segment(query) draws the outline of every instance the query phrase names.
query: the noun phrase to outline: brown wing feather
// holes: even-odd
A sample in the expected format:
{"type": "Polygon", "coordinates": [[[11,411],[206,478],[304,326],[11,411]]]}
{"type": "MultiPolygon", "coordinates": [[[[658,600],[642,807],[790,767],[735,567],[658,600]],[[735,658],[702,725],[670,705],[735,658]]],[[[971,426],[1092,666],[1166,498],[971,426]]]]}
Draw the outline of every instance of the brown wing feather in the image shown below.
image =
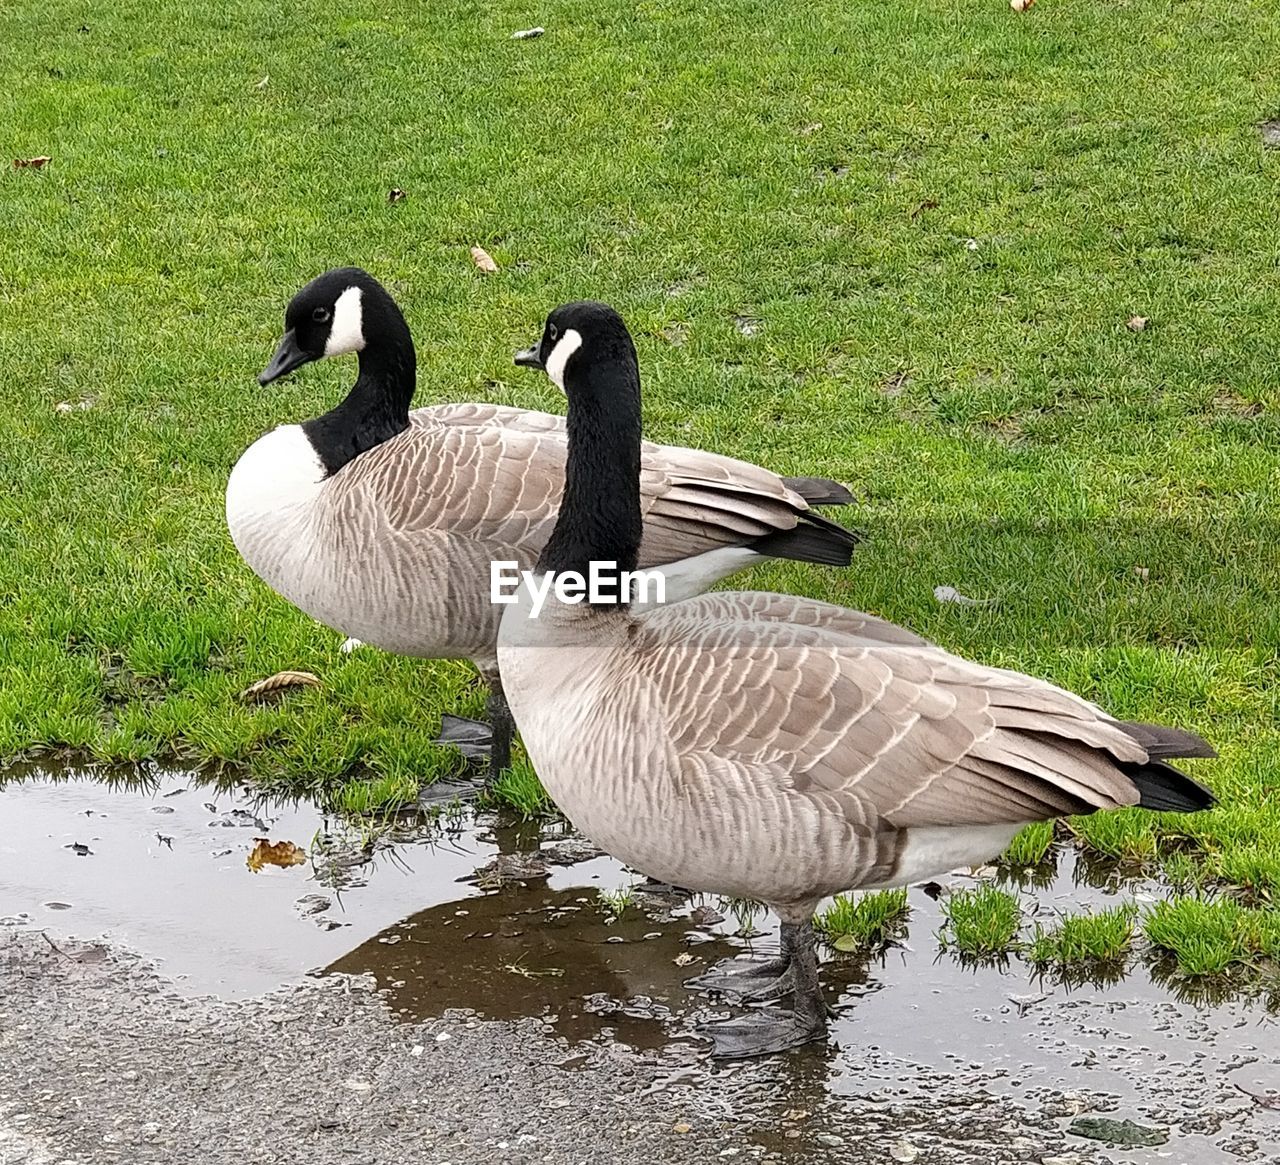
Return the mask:
{"type": "Polygon", "coordinates": [[[1146,760],[1145,749],[1091,704],[1035,678],[972,663],[927,645],[895,643],[885,635],[887,625],[863,615],[794,600],[789,609],[809,623],[771,621],[754,593],[722,593],[693,599],[639,619],[637,645],[644,678],[661,692],[676,754],[715,753],[741,775],[770,769],[798,795],[858,804],[858,820],[899,829],[917,826],[1015,822],[1137,803],[1138,791],[1119,765],[1146,760]]]}
{"type": "MultiPolygon", "coordinates": [[[[530,567],[553,526],[562,490],[567,446],[563,417],[504,406],[468,403],[439,405],[412,412],[410,429],[359,458],[343,471],[350,490],[365,496],[364,504],[381,510],[390,528],[406,535],[435,528],[453,538],[478,541],[530,567]]],[[[718,547],[742,545],[769,534],[794,529],[810,507],[776,475],[757,466],[704,451],[645,443],[642,450],[642,510],[646,523],[640,565],[651,566],[693,557],[718,547]]]]}

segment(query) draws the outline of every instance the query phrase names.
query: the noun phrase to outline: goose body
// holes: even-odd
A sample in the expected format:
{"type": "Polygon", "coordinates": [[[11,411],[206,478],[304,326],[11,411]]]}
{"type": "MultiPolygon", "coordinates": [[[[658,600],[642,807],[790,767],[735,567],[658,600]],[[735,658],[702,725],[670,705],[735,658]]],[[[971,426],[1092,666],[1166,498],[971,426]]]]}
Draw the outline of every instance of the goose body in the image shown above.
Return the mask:
{"type": "MultiPolygon", "coordinates": [[[[340,269],[311,282],[290,303],[281,347],[261,379],[266,383],[309,360],[358,351],[361,375],[345,400],[330,412],[301,424],[283,425],[257,440],[240,458],[229,477],[225,510],[230,534],[243,559],[260,578],[304,612],[348,636],[398,654],[473,660],[495,690],[494,717],[504,718],[494,647],[502,608],[491,597],[491,563],[514,562],[520,570],[532,568],[554,524],[563,488],[567,443],[562,416],[488,404],[448,404],[411,410],[416,358],[404,317],[381,285],[359,269],[340,269]]],[[[645,443],[642,454],[643,566],[665,569],[668,601],[697,594],[737,570],[775,556],[836,564],[847,563],[855,536],[812,511],[805,495],[822,504],[852,500],[844,488],[823,479],[785,480],[755,465],[697,450],[645,443]]],[[[505,765],[505,734],[494,758],[495,769],[505,765]]]]}
{"type": "MultiPolygon", "coordinates": [[[[531,569],[554,524],[563,484],[566,438],[562,416],[480,403],[413,409],[405,428],[329,476],[300,425],[283,425],[256,441],[236,463],[227,485],[227,520],[232,539],[244,560],[269,586],[320,622],[386,651],[430,658],[492,659],[502,607],[490,599],[490,563],[507,559],[531,569]]],[[[642,493],[646,524],[641,566],[665,568],[668,603],[696,594],[736,571],[772,556],[750,544],[808,528],[835,561],[847,557],[853,538],[811,511],[805,499],[782,479],[759,467],[712,453],[645,443],[642,493]]]]}
{"type": "MultiPolygon", "coordinates": [[[[1119,722],[1077,695],[1030,676],[965,660],[873,616],[793,596],[722,592],[643,612],[620,605],[550,604],[534,619],[528,601],[505,611],[497,645],[508,697],[531,761],[553,799],[577,827],[610,853],[648,875],[691,889],[766,901],[783,919],[783,957],[765,971],[751,966],[705,976],[700,985],[753,995],[792,993],[791,1012],[762,1013],[711,1028],[720,1054],[750,1056],[820,1037],[826,1028],[810,919],[821,898],[849,889],[900,885],[994,859],[1026,822],[1130,806],[1192,811],[1213,803],[1209,792],[1167,764],[1168,757],[1213,755],[1203,740],[1180,730],[1119,722]]],[[[538,570],[571,571],[597,555],[626,561],[639,545],[633,451],[639,432],[639,383],[633,349],[620,319],[601,304],[558,308],[547,327],[578,337],[566,366],[570,441],[566,496],[538,570]]]]}

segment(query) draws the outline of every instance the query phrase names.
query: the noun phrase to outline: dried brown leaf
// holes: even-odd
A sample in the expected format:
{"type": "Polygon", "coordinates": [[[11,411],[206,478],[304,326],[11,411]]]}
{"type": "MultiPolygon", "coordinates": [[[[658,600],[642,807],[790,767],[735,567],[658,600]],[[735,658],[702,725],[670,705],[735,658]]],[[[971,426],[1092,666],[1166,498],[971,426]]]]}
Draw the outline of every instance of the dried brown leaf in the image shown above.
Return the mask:
{"type": "Polygon", "coordinates": [[[48,156],[39,156],[25,159],[15,158],[13,164],[15,168],[27,168],[40,169],[47,165],[52,159],[48,156]]]}
{"type": "Polygon", "coordinates": [[[245,862],[251,871],[258,872],[267,864],[285,868],[306,863],[306,852],[291,841],[286,840],[273,843],[266,838],[254,838],[254,847],[245,862]]]}
{"type": "Polygon", "coordinates": [[[1149,323],[1149,318],[1136,315],[1127,320],[1126,327],[1132,332],[1140,332],[1145,331],[1149,323]]]}
{"type": "Polygon", "coordinates": [[[477,269],[486,274],[493,274],[498,272],[498,266],[489,254],[479,245],[475,245],[470,248],[470,254],[477,269]]]}
{"type": "Polygon", "coordinates": [[[275,674],[251,685],[239,694],[241,701],[248,703],[265,703],[278,699],[289,690],[298,687],[320,687],[322,681],[311,672],[287,670],[275,674]]]}

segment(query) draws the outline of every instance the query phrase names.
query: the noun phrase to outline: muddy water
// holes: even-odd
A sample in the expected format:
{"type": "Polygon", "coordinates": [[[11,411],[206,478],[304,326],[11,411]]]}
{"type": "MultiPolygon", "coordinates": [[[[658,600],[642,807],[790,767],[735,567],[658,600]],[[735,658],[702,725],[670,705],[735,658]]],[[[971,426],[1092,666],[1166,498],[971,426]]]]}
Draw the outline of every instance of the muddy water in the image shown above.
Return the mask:
{"type": "Polygon", "coordinates": [[[494,850],[472,837],[465,842],[422,840],[370,854],[361,851],[359,838],[337,837],[327,819],[310,804],[266,805],[242,792],[198,784],[186,774],[166,773],[141,788],[109,787],[80,773],[60,781],[27,780],[0,788],[0,918],[25,916],[33,925],[83,937],[104,934],[158,960],[164,973],[193,990],[234,998],[262,992],[330,961],[435,898],[464,898],[480,892],[457,882],[494,850]],[[250,872],[245,862],[257,836],[292,841],[313,853],[311,865],[250,872]],[[305,915],[299,898],[319,893],[331,903],[319,914],[305,915]],[[327,863],[320,844],[328,839],[338,855],[327,863]]]}
{"type": "MultiPolygon", "coordinates": [[[[559,830],[546,835],[462,813],[376,842],[348,832],[310,805],[269,805],[178,773],[162,773],[144,787],[110,789],[89,774],[17,782],[0,789],[0,918],[44,928],[51,938],[105,936],[146,953],[186,989],[232,997],[259,993],[308,972],[373,973],[393,1009],[414,1020],[462,1007],[495,1019],[535,1016],[572,1041],[604,1039],[662,1051],[671,1067],[663,1086],[709,1105],[725,1102],[701,1087],[711,1076],[734,1084],[737,1104],[780,1114],[811,1109],[835,1093],[872,1106],[948,1096],[976,1106],[986,1094],[1012,1097],[1033,1113],[1066,1118],[1086,1108],[1176,1129],[1168,1146],[1125,1152],[1134,1162],[1280,1161],[1279,1038],[1275,1018],[1256,1002],[1183,1000],[1141,967],[1118,983],[1068,988],[1036,981],[1023,966],[966,968],[938,951],[939,909],[921,888],[912,889],[910,938],[876,963],[831,959],[823,973],[836,1012],[832,1044],[754,1066],[710,1069],[695,1024],[727,1011],[719,1002],[684,991],[683,980],[727,954],[777,949],[773,919],[735,915],[725,904],[663,893],[559,830]],[[258,836],[293,841],[310,852],[308,865],[252,873],[245,861],[258,836]]],[[[1022,896],[1026,912],[1047,921],[1058,912],[1113,902],[1118,888],[1067,855],[1022,896]]],[[[1128,882],[1122,896],[1153,899],[1159,887],[1128,882]]]]}

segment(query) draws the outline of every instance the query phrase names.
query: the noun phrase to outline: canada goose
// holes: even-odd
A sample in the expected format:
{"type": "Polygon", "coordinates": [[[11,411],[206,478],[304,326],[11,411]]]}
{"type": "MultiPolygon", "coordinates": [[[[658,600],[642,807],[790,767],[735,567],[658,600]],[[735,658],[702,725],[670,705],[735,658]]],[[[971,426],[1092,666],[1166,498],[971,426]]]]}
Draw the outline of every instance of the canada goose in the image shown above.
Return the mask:
{"type": "MultiPolygon", "coordinates": [[[[446,404],[410,411],[417,367],[414,346],[405,319],[389,293],[364,270],[345,268],[328,272],[304,286],[287,306],[284,338],[259,380],[265,385],[313,360],[357,352],[359,376],[345,399],[332,410],[300,424],[281,425],[255,442],[238,460],[227,483],[226,510],[231,537],[247,564],[270,586],[311,616],[351,637],[393,652],[423,657],[471,659],[490,685],[491,774],[507,767],[512,727],[496,669],[495,641],[501,608],[491,600],[491,562],[512,561],[531,568],[551,530],[562,489],[566,441],[563,417],[489,404],[446,404]]],[[[851,503],[847,489],[822,478],[784,479],[751,464],[699,450],[644,444],[641,505],[645,518],[641,563],[665,567],[668,600],[698,593],[732,572],[771,556],[847,566],[856,536],[810,510],[808,505],[851,503]]],[[[454,739],[476,746],[475,724],[454,719],[454,739]]]]}
{"type": "MultiPolygon", "coordinates": [[[[827,1026],[811,919],[821,898],[854,888],[901,885],[992,860],[1026,822],[1131,805],[1190,812],[1213,804],[1210,792],[1166,763],[1167,758],[1214,755],[1203,739],[1182,730],[1114,720],[1093,704],[1041,680],[959,658],[880,619],[795,597],[720,592],[637,613],[621,603],[550,601],[531,619],[529,595],[503,613],[497,649],[507,696],[531,760],[549,793],[578,829],[618,859],[659,880],[695,890],[767,902],[782,919],[782,954],[774,963],[719,968],[694,983],[761,999],[790,993],[794,1004],[707,1026],[719,1056],[749,1056],[781,1050],[822,1036],[827,1026]]],[[[635,351],[622,320],[606,305],[576,302],[550,314],[538,355],[567,391],[569,448],[564,499],[536,569],[541,575],[586,572],[594,559],[634,570],[641,541],[639,474],[641,399],[635,351]]]]}

